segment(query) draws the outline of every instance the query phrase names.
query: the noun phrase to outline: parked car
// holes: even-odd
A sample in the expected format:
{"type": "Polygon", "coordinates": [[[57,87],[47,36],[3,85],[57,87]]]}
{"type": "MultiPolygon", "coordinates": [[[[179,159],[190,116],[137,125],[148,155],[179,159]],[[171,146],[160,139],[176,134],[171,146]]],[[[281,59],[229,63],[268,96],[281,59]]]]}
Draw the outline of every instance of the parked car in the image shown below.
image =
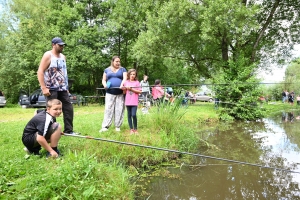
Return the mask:
{"type": "Polygon", "coordinates": [[[196,100],[199,101],[213,102],[214,100],[214,98],[210,96],[205,93],[203,93],[199,92],[201,93],[196,93],[195,96],[196,100]]]}
{"type": "MultiPolygon", "coordinates": [[[[25,93],[27,92],[22,91],[20,92],[19,101],[19,105],[26,108],[29,107],[37,108],[42,107],[46,107],[46,100],[44,95],[43,94],[41,89],[37,89],[31,94],[29,95],[25,93]]],[[[83,96],[80,95],[73,94],[69,96],[72,104],[76,104],[80,105],[82,97],[83,96]]]]}
{"type": "Polygon", "coordinates": [[[5,97],[1,91],[0,92],[0,107],[4,107],[6,105],[6,101],[5,97]]]}
{"type": "Polygon", "coordinates": [[[31,94],[29,95],[25,93],[27,92],[22,91],[20,92],[19,101],[19,105],[26,108],[29,107],[39,108],[40,107],[46,107],[46,100],[43,94],[41,89],[37,89],[31,94]]]}

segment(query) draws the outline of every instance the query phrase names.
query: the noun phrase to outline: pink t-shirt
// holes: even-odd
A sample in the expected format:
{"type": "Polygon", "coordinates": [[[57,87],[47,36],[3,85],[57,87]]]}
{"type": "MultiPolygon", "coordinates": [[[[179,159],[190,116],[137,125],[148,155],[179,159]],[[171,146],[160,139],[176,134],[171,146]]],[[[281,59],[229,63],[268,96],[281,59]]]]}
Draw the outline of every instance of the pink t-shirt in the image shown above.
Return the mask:
{"type": "Polygon", "coordinates": [[[152,95],[154,100],[158,98],[159,98],[163,97],[164,93],[163,87],[159,85],[155,86],[152,88],[152,95]]]}
{"type": "MultiPolygon", "coordinates": [[[[138,100],[139,94],[135,93],[131,91],[127,90],[126,92],[125,103],[126,106],[138,106],[138,100]]],[[[123,85],[126,87],[133,87],[134,90],[140,90],[141,92],[141,89],[139,81],[132,81],[128,80],[126,81],[125,81],[123,85]]]]}

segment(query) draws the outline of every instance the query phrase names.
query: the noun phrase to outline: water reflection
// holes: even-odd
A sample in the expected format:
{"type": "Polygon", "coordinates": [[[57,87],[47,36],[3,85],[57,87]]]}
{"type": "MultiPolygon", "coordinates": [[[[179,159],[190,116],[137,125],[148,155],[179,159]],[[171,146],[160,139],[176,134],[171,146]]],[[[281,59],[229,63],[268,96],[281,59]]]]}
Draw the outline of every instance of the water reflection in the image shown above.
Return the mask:
{"type": "MultiPolygon", "coordinates": [[[[187,166],[183,165],[180,169],[176,168],[167,169],[174,174],[178,174],[180,178],[151,177],[143,183],[149,195],[135,198],[137,199],[187,199],[191,200],[206,199],[280,199],[300,199],[300,174],[283,171],[225,162],[223,161],[202,158],[194,162],[202,165],[187,166]]],[[[225,126],[216,127],[214,131],[207,135],[205,139],[217,146],[219,150],[214,152],[211,156],[259,164],[272,167],[287,169],[300,172],[300,120],[297,119],[300,113],[290,112],[278,116],[273,118],[264,119],[258,122],[243,122],[235,123],[225,126]]]]}

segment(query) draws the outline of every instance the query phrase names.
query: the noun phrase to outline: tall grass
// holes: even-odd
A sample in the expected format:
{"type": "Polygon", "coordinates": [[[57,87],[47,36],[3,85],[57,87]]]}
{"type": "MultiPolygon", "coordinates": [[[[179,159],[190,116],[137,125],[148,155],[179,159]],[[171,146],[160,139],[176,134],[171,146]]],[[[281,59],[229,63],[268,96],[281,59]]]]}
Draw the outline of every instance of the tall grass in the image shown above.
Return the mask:
{"type": "MultiPolygon", "coordinates": [[[[1,154],[0,165],[0,199],[134,199],[135,185],[131,178],[141,173],[148,167],[180,158],[181,155],[166,152],[119,144],[73,137],[62,136],[58,147],[64,156],[56,160],[44,158],[46,151],[42,150],[42,156],[29,156],[25,154],[21,140],[23,130],[27,122],[32,118],[34,109],[23,109],[19,107],[0,108],[0,150],[1,154]]],[[[138,117],[138,135],[130,135],[126,114],[120,132],[116,132],[112,126],[107,132],[99,133],[103,116],[104,107],[96,104],[82,107],[74,106],[75,115],[74,122],[74,130],[93,137],[171,149],[182,151],[194,152],[198,147],[201,135],[199,130],[207,126],[207,122],[211,124],[217,123],[218,117],[212,103],[198,103],[185,108],[179,104],[165,105],[159,109],[152,107],[148,114],[142,114],[139,108],[138,117]]],[[[276,105],[270,105],[270,112],[276,110],[276,105]]],[[[62,124],[62,116],[57,121],[62,124]]]]}

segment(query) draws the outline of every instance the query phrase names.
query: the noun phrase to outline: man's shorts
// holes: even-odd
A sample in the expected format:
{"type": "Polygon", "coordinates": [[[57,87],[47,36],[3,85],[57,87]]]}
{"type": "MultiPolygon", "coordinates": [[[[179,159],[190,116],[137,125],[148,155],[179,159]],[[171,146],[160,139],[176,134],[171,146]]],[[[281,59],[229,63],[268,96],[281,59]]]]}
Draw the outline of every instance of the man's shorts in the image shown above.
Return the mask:
{"type": "MultiPolygon", "coordinates": [[[[23,143],[29,151],[34,153],[38,152],[41,148],[41,145],[37,142],[36,137],[37,139],[37,133],[33,134],[30,134],[22,138],[22,141],[23,143]]],[[[51,126],[45,138],[49,143],[51,135],[56,131],[59,126],[59,123],[55,122],[51,125],[51,126]]]]}

